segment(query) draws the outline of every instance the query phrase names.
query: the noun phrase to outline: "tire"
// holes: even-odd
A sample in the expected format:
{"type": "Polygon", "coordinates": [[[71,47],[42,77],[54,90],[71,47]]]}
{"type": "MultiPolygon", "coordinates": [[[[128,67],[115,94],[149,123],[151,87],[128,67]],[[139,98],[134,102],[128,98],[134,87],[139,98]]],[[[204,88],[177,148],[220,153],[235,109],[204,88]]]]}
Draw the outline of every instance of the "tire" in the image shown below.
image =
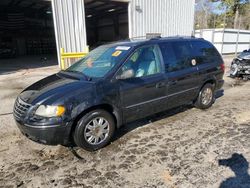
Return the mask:
{"type": "Polygon", "coordinates": [[[106,111],[102,110],[95,110],[86,114],[78,121],[73,134],[73,138],[76,145],[86,150],[90,151],[94,151],[99,149],[107,145],[110,141],[113,136],[115,129],[115,124],[114,119],[112,115],[106,111]]]}
{"type": "Polygon", "coordinates": [[[209,109],[207,108],[211,107],[215,100],[214,87],[215,86],[209,83],[208,83],[204,85],[200,91],[198,96],[195,102],[195,104],[194,104],[196,108],[203,109],[209,109]],[[205,101],[206,96],[207,98],[205,101]]]}
{"type": "Polygon", "coordinates": [[[235,63],[233,63],[230,68],[230,75],[233,79],[234,78],[238,76],[238,65],[235,63]]]}

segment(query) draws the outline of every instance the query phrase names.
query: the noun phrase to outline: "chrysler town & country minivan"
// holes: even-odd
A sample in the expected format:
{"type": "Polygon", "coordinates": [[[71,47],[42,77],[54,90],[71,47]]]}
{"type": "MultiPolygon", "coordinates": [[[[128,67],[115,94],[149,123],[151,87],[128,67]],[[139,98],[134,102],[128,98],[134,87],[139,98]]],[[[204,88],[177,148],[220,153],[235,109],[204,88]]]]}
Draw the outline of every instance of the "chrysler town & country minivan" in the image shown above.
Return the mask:
{"type": "Polygon", "coordinates": [[[13,113],[17,124],[22,133],[32,140],[43,144],[58,145],[56,144],[67,145],[73,143],[80,147],[90,151],[100,149],[109,143],[116,130],[126,123],[163,111],[182,105],[189,103],[193,103],[195,107],[202,109],[207,109],[215,102],[215,92],[223,86],[224,63],[220,55],[213,45],[203,39],[199,39],[191,37],[170,37],[168,38],[157,38],[141,41],[132,41],[118,42],[101,46],[93,50],[86,56],[65,70],[59,72],[43,79],[30,86],[20,93],[16,100],[13,113]]]}

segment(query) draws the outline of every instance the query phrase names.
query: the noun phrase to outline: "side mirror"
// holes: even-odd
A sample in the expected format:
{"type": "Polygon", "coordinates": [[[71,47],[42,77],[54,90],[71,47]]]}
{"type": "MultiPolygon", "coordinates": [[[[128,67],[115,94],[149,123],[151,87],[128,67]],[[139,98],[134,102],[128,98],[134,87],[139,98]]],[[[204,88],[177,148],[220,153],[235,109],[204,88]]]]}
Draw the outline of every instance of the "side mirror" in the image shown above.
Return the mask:
{"type": "Polygon", "coordinates": [[[116,76],[117,81],[118,80],[122,80],[134,77],[135,75],[133,70],[132,69],[128,69],[128,70],[122,72],[122,74],[116,76]]]}

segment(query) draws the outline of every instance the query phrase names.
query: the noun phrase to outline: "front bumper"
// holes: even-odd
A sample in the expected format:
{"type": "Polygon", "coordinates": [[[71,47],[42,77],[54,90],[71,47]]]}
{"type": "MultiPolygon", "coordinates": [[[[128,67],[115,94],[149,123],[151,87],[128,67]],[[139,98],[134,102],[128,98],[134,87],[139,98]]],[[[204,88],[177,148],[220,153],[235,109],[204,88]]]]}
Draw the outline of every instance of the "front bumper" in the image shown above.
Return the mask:
{"type": "Polygon", "coordinates": [[[243,74],[250,75],[250,65],[245,66],[243,65],[238,65],[238,72],[236,73],[241,74],[243,74]]]}
{"type": "Polygon", "coordinates": [[[62,145],[66,145],[70,144],[70,134],[72,126],[72,123],[70,122],[63,125],[59,125],[41,126],[35,126],[24,124],[21,122],[16,121],[16,123],[21,132],[27,137],[32,140],[36,142],[48,145],[58,145],[58,144],[62,145]]]}

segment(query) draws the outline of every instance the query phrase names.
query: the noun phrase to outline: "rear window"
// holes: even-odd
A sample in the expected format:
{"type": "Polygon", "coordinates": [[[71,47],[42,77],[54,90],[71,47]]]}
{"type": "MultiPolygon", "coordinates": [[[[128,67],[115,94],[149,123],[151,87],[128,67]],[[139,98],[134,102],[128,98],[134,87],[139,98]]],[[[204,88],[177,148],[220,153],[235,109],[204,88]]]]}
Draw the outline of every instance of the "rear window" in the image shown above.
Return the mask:
{"type": "Polygon", "coordinates": [[[193,57],[195,58],[197,63],[200,64],[208,63],[213,62],[220,62],[221,60],[219,53],[217,51],[213,45],[207,42],[199,41],[191,41],[190,44],[191,44],[193,57]]]}

